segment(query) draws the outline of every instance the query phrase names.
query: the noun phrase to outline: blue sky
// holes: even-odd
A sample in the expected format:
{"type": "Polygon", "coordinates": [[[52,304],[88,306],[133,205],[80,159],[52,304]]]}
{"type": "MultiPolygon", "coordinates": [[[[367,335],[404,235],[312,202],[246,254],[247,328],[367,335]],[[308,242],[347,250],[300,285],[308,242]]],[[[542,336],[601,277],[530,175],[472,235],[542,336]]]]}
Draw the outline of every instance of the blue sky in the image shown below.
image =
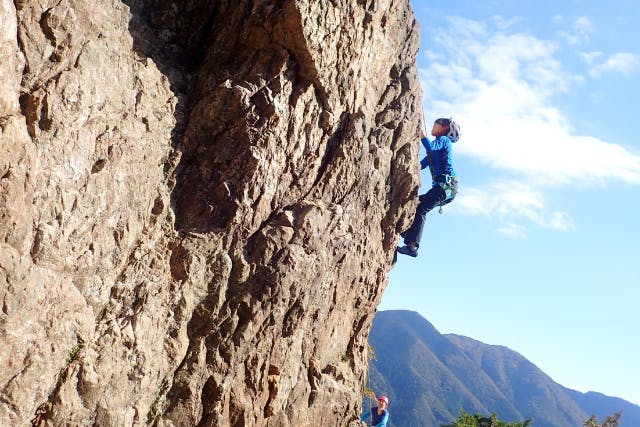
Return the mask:
{"type": "MultiPolygon", "coordinates": [[[[424,93],[424,110],[429,131],[434,118],[451,116],[461,124],[462,138],[454,145],[455,167],[461,182],[459,197],[440,215],[434,210],[428,216],[418,259],[400,255],[379,309],[408,309],[418,311],[442,333],[458,333],[490,344],[503,345],[522,354],[560,384],[584,392],[592,390],[640,404],[640,140],[636,127],[640,119],[640,3],[635,0],[584,1],[514,0],[478,2],[467,0],[412,0],[421,28],[421,48],[417,59],[424,93]]],[[[423,193],[430,185],[430,176],[422,171],[423,193]]]]}

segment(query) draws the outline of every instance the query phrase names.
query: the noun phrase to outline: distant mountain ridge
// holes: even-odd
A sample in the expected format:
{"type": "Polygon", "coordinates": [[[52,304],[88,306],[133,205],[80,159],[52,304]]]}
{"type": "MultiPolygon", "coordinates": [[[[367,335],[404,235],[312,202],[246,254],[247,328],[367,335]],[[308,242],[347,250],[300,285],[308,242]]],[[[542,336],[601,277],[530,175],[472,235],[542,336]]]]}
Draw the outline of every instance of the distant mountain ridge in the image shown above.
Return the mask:
{"type": "Polygon", "coordinates": [[[623,411],[621,427],[640,427],[640,407],[624,400],[593,392],[583,393],[569,389],[557,383],[520,354],[503,346],[489,345],[460,335],[440,334],[423,316],[411,311],[380,311],[375,318],[369,340],[375,352],[375,360],[371,360],[369,386],[379,393],[384,392],[391,397],[391,426],[413,427],[436,427],[457,419],[461,408],[470,413],[497,413],[501,419],[511,421],[533,420],[533,427],[580,427],[593,413],[600,418],[618,411],[623,411]]]}

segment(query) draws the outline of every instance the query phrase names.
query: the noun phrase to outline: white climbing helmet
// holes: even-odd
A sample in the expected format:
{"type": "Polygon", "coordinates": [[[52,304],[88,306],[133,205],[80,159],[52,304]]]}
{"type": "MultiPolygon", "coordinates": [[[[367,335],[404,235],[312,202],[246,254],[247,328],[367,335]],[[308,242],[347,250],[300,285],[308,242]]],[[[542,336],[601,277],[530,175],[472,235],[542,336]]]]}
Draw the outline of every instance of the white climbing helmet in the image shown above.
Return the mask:
{"type": "Polygon", "coordinates": [[[453,142],[457,142],[461,135],[460,127],[451,117],[449,120],[449,131],[447,135],[453,142]]]}

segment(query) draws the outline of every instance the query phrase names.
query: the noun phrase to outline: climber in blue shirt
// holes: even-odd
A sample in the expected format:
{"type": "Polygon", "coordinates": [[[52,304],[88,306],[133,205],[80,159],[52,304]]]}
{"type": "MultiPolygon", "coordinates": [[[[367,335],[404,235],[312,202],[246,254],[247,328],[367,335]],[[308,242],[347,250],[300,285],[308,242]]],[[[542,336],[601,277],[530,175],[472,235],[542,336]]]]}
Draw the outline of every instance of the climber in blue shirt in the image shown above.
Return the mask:
{"type": "Polygon", "coordinates": [[[431,133],[435,138],[432,142],[423,132],[421,136],[421,141],[426,150],[426,155],[421,162],[421,169],[429,167],[432,178],[432,187],[424,194],[419,196],[419,201],[414,220],[410,228],[401,234],[404,239],[405,246],[399,247],[396,252],[416,258],[427,213],[437,206],[441,206],[452,201],[457,193],[457,181],[452,160],[452,144],[460,138],[460,126],[451,119],[439,118],[434,123],[431,133]]]}
{"type": "Polygon", "coordinates": [[[389,405],[389,401],[388,397],[383,395],[383,396],[377,398],[378,406],[371,407],[369,411],[364,414],[360,417],[360,421],[365,421],[370,420],[370,426],[379,427],[386,427],[389,417],[389,413],[387,409],[389,405]]]}

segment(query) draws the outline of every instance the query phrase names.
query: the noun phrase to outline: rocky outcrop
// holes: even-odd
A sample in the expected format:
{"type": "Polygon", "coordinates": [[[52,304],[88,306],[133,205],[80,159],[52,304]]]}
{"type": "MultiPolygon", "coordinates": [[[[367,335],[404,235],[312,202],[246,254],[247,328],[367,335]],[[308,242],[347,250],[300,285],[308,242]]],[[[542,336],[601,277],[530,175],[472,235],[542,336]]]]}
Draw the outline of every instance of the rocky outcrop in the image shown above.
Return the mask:
{"type": "Polygon", "coordinates": [[[417,138],[421,97],[415,65],[419,34],[408,0],[326,0],[146,1],[0,0],[0,425],[98,425],[105,426],[346,425],[358,413],[367,364],[367,335],[392,262],[397,236],[411,218],[418,181],[417,138]]]}

